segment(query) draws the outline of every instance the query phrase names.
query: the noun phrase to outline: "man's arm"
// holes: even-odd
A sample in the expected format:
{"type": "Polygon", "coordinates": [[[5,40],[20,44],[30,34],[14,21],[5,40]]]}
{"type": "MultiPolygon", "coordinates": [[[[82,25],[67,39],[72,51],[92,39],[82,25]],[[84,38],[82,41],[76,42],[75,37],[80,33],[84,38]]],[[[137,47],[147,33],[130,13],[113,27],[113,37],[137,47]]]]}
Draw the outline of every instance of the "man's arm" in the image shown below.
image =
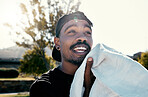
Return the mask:
{"type": "Polygon", "coordinates": [[[87,60],[86,69],[85,67],[84,81],[84,85],[85,89],[83,97],[89,97],[89,93],[95,79],[95,78],[92,72],[91,73],[91,69],[93,62],[93,58],[89,57],[87,60]]]}
{"type": "Polygon", "coordinates": [[[53,97],[49,95],[51,95],[50,91],[51,93],[50,89],[51,91],[50,87],[51,88],[50,84],[44,81],[35,81],[37,82],[33,83],[30,89],[30,97],[53,97]]]}

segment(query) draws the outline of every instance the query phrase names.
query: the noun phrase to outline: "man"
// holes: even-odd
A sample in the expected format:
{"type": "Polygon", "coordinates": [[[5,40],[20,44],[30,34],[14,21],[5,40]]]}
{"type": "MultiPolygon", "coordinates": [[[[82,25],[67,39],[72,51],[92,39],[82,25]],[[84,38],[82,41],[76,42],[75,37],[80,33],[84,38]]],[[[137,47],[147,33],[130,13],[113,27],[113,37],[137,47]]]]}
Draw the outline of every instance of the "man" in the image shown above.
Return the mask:
{"type": "MultiPolygon", "coordinates": [[[[56,27],[56,36],[54,39],[55,46],[52,53],[52,57],[56,60],[62,63],[56,68],[47,72],[47,73],[42,75],[41,78],[36,80],[31,87],[30,92],[30,97],[69,97],[70,87],[73,80],[74,75],[76,71],[79,67],[88,53],[89,53],[92,47],[93,42],[92,37],[92,28],[91,30],[92,25],[91,21],[81,12],[77,12],[66,15],[65,15],[59,19],[59,20],[56,27]]],[[[88,58],[86,66],[85,75],[84,80],[85,78],[84,85],[85,89],[84,93],[84,97],[88,97],[89,93],[91,87],[93,82],[92,78],[91,68],[93,61],[93,59],[92,58],[88,58]]]]}

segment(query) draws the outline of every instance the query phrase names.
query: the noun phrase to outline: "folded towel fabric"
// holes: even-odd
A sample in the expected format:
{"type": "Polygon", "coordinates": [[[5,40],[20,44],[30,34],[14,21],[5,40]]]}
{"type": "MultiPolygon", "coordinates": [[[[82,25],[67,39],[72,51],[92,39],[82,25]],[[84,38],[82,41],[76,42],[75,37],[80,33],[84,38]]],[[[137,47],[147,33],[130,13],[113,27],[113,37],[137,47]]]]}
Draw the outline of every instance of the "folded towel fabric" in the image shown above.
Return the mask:
{"type": "Polygon", "coordinates": [[[89,97],[148,97],[148,72],[142,65],[123,54],[111,48],[110,48],[103,44],[97,44],[92,50],[86,57],[81,65],[78,69],[75,74],[74,79],[71,86],[70,93],[70,97],[82,97],[83,95],[84,88],[83,85],[84,78],[84,74],[86,63],[88,57],[92,57],[94,61],[91,69],[96,79],[92,87],[90,92],[89,97]]]}

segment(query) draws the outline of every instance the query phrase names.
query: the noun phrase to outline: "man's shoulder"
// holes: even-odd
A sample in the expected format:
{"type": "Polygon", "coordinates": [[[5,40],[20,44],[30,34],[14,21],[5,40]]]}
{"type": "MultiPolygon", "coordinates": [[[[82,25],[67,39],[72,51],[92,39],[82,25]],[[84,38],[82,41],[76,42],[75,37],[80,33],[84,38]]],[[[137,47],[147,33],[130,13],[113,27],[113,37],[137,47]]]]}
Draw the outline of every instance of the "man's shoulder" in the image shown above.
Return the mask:
{"type": "Polygon", "coordinates": [[[50,70],[47,72],[43,74],[42,75],[41,77],[36,80],[36,82],[45,82],[50,84],[50,78],[52,77],[55,70],[56,69],[51,69],[53,70],[50,70]]]}
{"type": "Polygon", "coordinates": [[[42,75],[42,76],[36,79],[33,84],[41,85],[39,84],[42,83],[43,85],[43,83],[47,84],[51,84],[51,80],[49,79],[51,79],[54,74],[55,76],[55,72],[56,68],[51,70],[50,70],[47,72],[43,74],[42,75]]]}
{"type": "Polygon", "coordinates": [[[51,79],[55,72],[55,69],[51,69],[53,70],[50,70],[42,75],[40,78],[36,79],[32,85],[31,84],[30,91],[30,96],[32,97],[36,97],[34,96],[38,97],[42,94],[43,95],[44,94],[48,94],[46,95],[50,94],[51,96],[50,90],[52,90],[52,87],[50,77],[51,79]]]}

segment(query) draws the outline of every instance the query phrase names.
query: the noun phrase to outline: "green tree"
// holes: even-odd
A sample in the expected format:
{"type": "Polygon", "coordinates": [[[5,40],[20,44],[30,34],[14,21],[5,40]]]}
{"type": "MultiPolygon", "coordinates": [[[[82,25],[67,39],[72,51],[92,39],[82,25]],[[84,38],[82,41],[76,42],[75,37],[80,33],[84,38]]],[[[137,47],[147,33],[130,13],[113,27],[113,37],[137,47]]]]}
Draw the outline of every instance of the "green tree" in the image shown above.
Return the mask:
{"type": "MultiPolygon", "coordinates": [[[[16,44],[25,48],[26,48],[30,49],[26,53],[21,61],[22,66],[20,67],[20,71],[22,72],[31,73],[31,72],[35,73],[36,71],[37,75],[40,71],[41,74],[42,72],[42,68],[44,72],[46,66],[46,70],[53,68],[52,67],[51,62],[50,65],[48,61],[54,61],[50,57],[46,55],[45,48],[48,47],[51,49],[53,48],[53,38],[55,35],[55,27],[58,20],[62,15],[67,14],[71,12],[74,12],[78,10],[80,5],[80,1],[72,0],[29,0],[28,3],[21,3],[20,6],[22,13],[23,14],[21,23],[16,26],[18,27],[15,31],[16,35],[18,36],[19,40],[16,40],[16,44]],[[41,64],[37,64],[41,66],[39,71],[38,70],[34,65],[38,65],[35,63],[37,62],[41,64]],[[36,55],[33,55],[34,52],[36,52],[36,55]],[[47,57],[49,57],[49,60],[47,60],[47,57]]],[[[7,25],[10,28],[14,29],[11,25],[7,24],[7,25]]]]}
{"type": "MultiPolygon", "coordinates": [[[[35,77],[39,76],[38,75],[47,71],[47,69],[45,65],[44,60],[40,55],[42,54],[39,54],[44,52],[41,52],[40,48],[36,47],[34,47],[34,49],[26,51],[26,52],[23,57],[24,58],[20,60],[21,64],[20,68],[19,66],[19,71],[23,73],[30,74],[28,75],[33,75],[35,77]]],[[[50,65],[50,69],[51,68],[55,67],[55,61],[51,58],[53,57],[50,57],[46,56],[46,53],[45,56],[45,57],[47,61],[50,65]]]]}
{"type": "Polygon", "coordinates": [[[26,38],[25,35],[20,32],[17,31],[16,34],[20,36],[18,37],[22,37],[22,41],[17,41],[16,44],[20,46],[22,46],[26,48],[31,48],[35,46],[33,45],[38,46],[42,50],[48,45],[51,49],[53,46],[53,36],[55,36],[55,27],[58,20],[62,15],[72,12],[77,11],[79,7],[80,3],[79,1],[75,4],[77,5],[72,5],[74,1],[75,0],[47,0],[47,7],[42,4],[43,3],[45,3],[41,1],[43,0],[30,0],[30,5],[26,5],[22,3],[20,5],[21,8],[23,13],[26,16],[27,22],[28,23],[22,22],[23,26],[22,28],[24,33],[28,35],[27,36],[26,38]],[[29,36],[29,40],[28,38],[29,36]],[[69,2],[66,2],[67,1],[69,2]]]}
{"type": "Polygon", "coordinates": [[[77,11],[79,7],[80,2],[79,1],[76,5],[72,5],[73,1],[74,0],[67,0],[70,2],[67,2],[63,0],[64,4],[61,3],[63,2],[52,0],[48,0],[47,5],[47,7],[42,4],[43,2],[40,0],[30,0],[29,6],[25,5],[26,4],[21,3],[21,6],[20,4],[23,13],[26,17],[27,21],[27,23],[22,22],[23,26],[26,25],[25,27],[21,27],[23,28],[23,33],[24,31],[26,35],[27,34],[28,37],[26,38],[22,32],[16,32],[16,33],[19,37],[23,37],[20,39],[23,41],[17,41],[16,44],[20,46],[22,46],[26,48],[34,49],[34,47],[38,47],[41,51],[43,53],[40,53],[40,58],[41,56],[43,60],[47,69],[50,68],[48,63],[45,57],[45,47],[49,46],[51,50],[53,47],[53,36],[55,36],[55,26],[57,22],[57,21],[63,14],[75,11],[77,11]],[[65,11],[66,7],[68,9],[65,11]]]}
{"type": "Polygon", "coordinates": [[[148,51],[145,52],[141,54],[141,58],[138,58],[138,62],[143,65],[147,70],[148,68],[148,51]]]}

